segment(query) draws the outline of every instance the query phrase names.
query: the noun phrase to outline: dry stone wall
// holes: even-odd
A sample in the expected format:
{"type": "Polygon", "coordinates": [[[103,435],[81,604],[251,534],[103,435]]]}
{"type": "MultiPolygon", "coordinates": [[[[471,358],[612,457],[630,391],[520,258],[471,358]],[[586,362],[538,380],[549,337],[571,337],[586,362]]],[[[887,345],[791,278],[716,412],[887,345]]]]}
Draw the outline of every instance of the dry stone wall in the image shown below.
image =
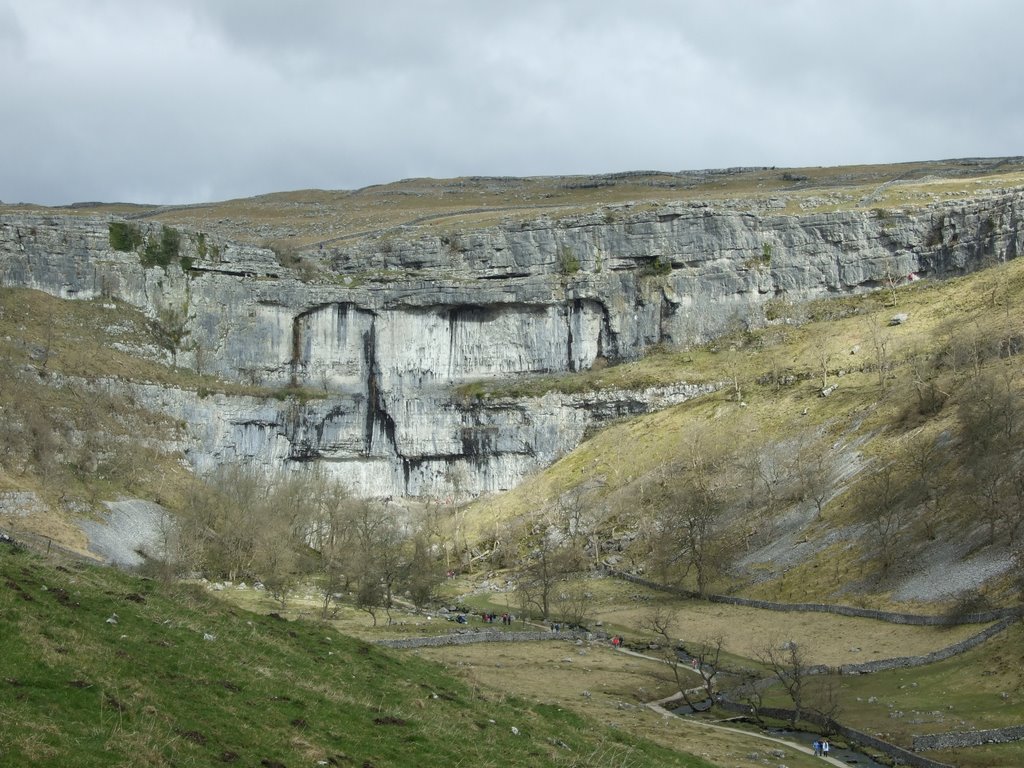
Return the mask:
{"type": "Polygon", "coordinates": [[[898,624],[929,626],[946,626],[1007,621],[1011,623],[1021,617],[1022,611],[1020,607],[1001,608],[987,611],[955,615],[927,615],[885,611],[843,605],[810,603],[781,603],[735,596],[714,594],[702,596],[695,592],[657,583],[632,574],[605,567],[605,572],[612,576],[656,590],[670,592],[684,597],[704,599],[710,602],[757,608],[770,611],[828,613],[839,615],[868,618],[898,624]]]}
{"type": "Polygon", "coordinates": [[[439,647],[494,642],[532,642],[559,640],[571,642],[593,640],[594,634],[573,631],[563,632],[542,631],[530,632],[473,631],[426,637],[379,640],[376,644],[395,649],[410,649],[426,647],[439,647]]]}
{"type": "Polygon", "coordinates": [[[1014,726],[1005,728],[941,733],[914,737],[913,745],[914,751],[923,751],[972,747],[993,743],[1005,743],[1024,740],[1024,726],[1014,726]]]}
{"type": "Polygon", "coordinates": [[[867,674],[895,669],[903,669],[935,663],[963,653],[982,644],[996,635],[1003,632],[1019,619],[1015,617],[1010,617],[1002,620],[980,632],[961,641],[934,652],[922,656],[902,657],[880,660],[858,664],[842,665],[838,671],[842,674],[867,674]]]}

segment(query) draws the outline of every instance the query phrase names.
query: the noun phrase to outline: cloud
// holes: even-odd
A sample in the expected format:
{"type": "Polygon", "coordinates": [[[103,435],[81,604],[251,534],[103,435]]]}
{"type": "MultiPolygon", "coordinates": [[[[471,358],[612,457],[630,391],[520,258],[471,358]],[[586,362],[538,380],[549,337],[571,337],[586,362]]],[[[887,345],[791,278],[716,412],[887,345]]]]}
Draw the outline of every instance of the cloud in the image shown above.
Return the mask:
{"type": "Polygon", "coordinates": [[[912,0],[842,4],[817,0],[691,2],[575,0],[497,4],[458,0],[427,3],[240,0],[87,0],[0,0],[0,89],[7,103],[0,138],[6,150],[0,200],[58,203],[84,199],[191,202],[305,187],[352,188],[409,176],[530,175],[654,168],[669,170],[737,165],[816,165],[1018,153],[1024,118],[1015,34],[1024,21],[1024,7],[1012,0],[912,0]]]}

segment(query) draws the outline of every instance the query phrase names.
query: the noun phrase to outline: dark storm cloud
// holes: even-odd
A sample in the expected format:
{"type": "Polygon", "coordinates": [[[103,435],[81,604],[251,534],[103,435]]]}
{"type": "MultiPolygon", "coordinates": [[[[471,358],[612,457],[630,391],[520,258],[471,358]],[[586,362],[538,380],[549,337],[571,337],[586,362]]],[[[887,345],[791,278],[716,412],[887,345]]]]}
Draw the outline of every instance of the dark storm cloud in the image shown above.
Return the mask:
{"type": "Polygon", "coordinates": [[[1024,20],[1024,6],[1012,0],[833,3],[822,0],[684,2],[641,0],[631,3],[587,1],[493,3],[476,0],[345,2],[246,0],[0,0],[0,92],[5,104],[0,139],[5,150],[0,200],[57,203],[85,199],[187,202],[306,187],[349,188],[418,175],[585,173],[638,168],[680,169],[740,165],[815,165],[1020,153],[1024,111],[1015,37],[1024,20]]]}

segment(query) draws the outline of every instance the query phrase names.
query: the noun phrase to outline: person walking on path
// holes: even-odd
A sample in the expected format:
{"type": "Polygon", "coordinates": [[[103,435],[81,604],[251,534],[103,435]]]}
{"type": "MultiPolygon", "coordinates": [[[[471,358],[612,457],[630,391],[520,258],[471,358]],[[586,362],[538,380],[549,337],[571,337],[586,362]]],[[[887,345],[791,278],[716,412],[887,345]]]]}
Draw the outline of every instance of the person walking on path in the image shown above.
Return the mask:
{"type": "Polygon", "coordinates": [[[824,739],[821,744],[821,756],[827,758],[829,757],[830,745],[827,739],[824,739]]]}
{"type": "Polygon", "coordinates": [[[822,747],[821,743],[816,739],[812,745],[815,756],[821,756],[822,752],[822,747]]]}

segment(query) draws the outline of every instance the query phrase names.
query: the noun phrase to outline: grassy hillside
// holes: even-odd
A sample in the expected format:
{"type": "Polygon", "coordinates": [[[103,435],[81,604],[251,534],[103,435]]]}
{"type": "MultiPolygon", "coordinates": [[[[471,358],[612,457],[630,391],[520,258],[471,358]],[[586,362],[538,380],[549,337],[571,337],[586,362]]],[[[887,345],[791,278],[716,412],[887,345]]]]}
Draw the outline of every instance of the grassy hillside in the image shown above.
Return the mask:
{"type": "MultiPolygon", "coordinates": [[[[409,652],[444,663],[448,672],[476,688],[574,710],[605,723],[669,746],[702,754],[720,765],[757,766],[771,746],[750,736],[725,735],[687,722],[666,722],[642,705],[672,692],[673,677],[659,660],[665,653],[661,649],[645,650],[650,660],[615,653],[608,643],[573,648],[561,643],[448,646],[409,652]]],[[[722,667],[733,670],[759,668],[757,657],[766,643],[796,642],[809,663],[839,665],[936,651],[977,633],[982,626],[931,627],[893,624],[869,619],[807,613],[785,613],[679,599],[613,578],[588,578],[585,586],[594,595],[589,617],[608,633],[624,634],[633,648],[645,649],[648,642],[659,642],[644,622],[654,608],[670,612],[682,643],[689,649],[720,636],[724,645],[722,667]]],[[[909,747],[915,734],[1007,726],[1019,723],[1024,690],[1020,625],[975,650],[937,665],[877,674],[834,678],[839,720],[871,733],[885,733],[888,740],[909,747]]],[[[515,594],[489,589],[502,574],[459,578],[445,585],[448,599],[481,611],[501,612],[515,607],[515,594]]],[[[934,759],[973,768],[1020,766],[1024,747],[1020,743],[932,753],[934,759]]],[[[367,638],[404,636],[430,631],[422,616],[399,614],[397,625],[370,627],[368,616],[345,610],[335,624],[345,632],[367,638]]],[[[262,611],[276,610],[270,597],[250,590],[227,590],[224,594],[262,611]]],[[[315,599],[290,601],[289,614],[315,615],[318,609],[315,599]]],[[[804,765],[801,757],[788,749],[783,762],[793,766],[804,765]]],[[[831,679],[817,679],[807,700],[817,706],[817,688],[831,679]]],[[[783,707],[790,702],[778,692],[767,700],[783,707]]],[[[444,631],[446,623],[434,621],[432,629],[444,631]]],[[[700,682],[687,668],[683,679],[700,682]]],[[[725,715],[714,712],[712,721],[725,715]]]]}
{"type": "MultiPolygon", "coordinates": [[[[997,558],[1012,557],[1021,530],[1024,507],[1015,485],[1024,452],[1018,427],[1024,407],[1019,351],[1024,325],[1014,308],[1024,302],[1024,264],[1016,261],[943,283],[923,281],[866,296],[780,307],[777,322],[764,329],[740,332],[698,349],[656,352],[635,364],[572,376],[472,386],[467,393],[477,397],[532,396],[552,389],[570,391],[680,381],[720,381],[720,391],[667,410],[612,425],[514,492],[475,503],[465,511],[466,525],[488,547],[528,518],[556,519],[569,507],[583,507],[598,537],[606,540],[629,530],[641,534],[653,515],[670,507],[679,484],[700,470],[727,507],[719,522],[736,545],[726,555],[743,566],[720,573],[713,587],[794,601],[826,596],[879,603],[913,570],[986,552],[997,558]],[[866,502],[887,498],[884,512],[866,502]],[[889,324],[897,313],[907,315],[906,323],[889,324]],[[985,435],[1002,435],[998,450],[985,435]]],[[[651,566],[649,554],[635,544],[617,556],[625,567],[651,566]]],[[[992,584],[987,596],[997,601],[1018,599],[1011,584],[992,584]]]]}
{"type": "MultiPolygon", "coordinates": [[[[483,552],[500,542],[513,559],[518,527],[529,517],[583,505],[594,533],[610,542],[625,532],[642,534],[691,470],[695,455],[715,458],[712,478],[726,505],[725,530],[737,546],[727,555],[738,566],[718,573],[713,587],[796,601],[827,594],[876,603],[914,600],[897,592],[901,578],[978,553],[1009,558],[1024,517],[1024,495],[1011,474],[988,476],[971,463],[993,448],[978,442],[986,419],[1002,419],[1010,440],[993,466],[1019,467],[1020,351],[1024,325],[1014,310],[1024,299],[1024,264],[1015,261],[947,282],[921,281],[866,296],[773,307],[773,324],[756,331],[740,330],[703,348],[653,351],[641,361],[577,374],[470,384],[463,397],[532,397],[545,392],[637,388],[680,381],[721,383],[719,392],[670,409],[612,426],[515,491],[476,503],[457,515],[470,551],[483,552]],[[879,494],[875,469],[887,467],[895,501],[890,521],[860,503],[879,494]],[[888,325],[895,313],[907,314],[907,323],[888,325]],[[838,387],[827,397],[819,396],[823,385],[838,387]]],[[[202,391],[277,394],[219,381],[168,365],[150,321],[123,304],[104,301],[66,302],[35,291],[0,289],[0,430],[0,490],[34,492],[56,515],[3,520],[80,548],[84,542],[69,521],[104,500],[131,494],[173,502],[188,479],[173,454],[178,425],[139,410],[129,398],[94,385],[99,380],[154,382],[202,391]]],[[[621,554],[623,567],[651,567],[642,538],[621,554]]],[[[990,579],[989,599],[1016,600],[1012,582],[990,579]]]]}
{"type": "Polygon", "coordinates": [[[153,494],[161,478],[171,481],[184,475],[171,453],[179,431],[170,419],[143,410],[124,393],[108,390],[102,380],[167,381],[168,369],[152,360],[158,355],[142,314],[122,304],[107,301],[67,302],[36,291],[0,288],[0,491],[33,494],[40,509],[29,515],[0,515],[0,525],[47,536],[75,549],[84,549],[85,539],[71,520],[94,512],[100,500],[117,498],[123,494],[153,494]]]}
{"type": "Polygon", "coordinates": [[[101,501],[135,496],[166,501],[173,505],[190,479],[177,456],[182,427],[169,418],[140,408],[126,385],[155,383],[205,393],[222,392],[281,398],[286,396],[315,397],[316,393],[269,389],[224,381],[171,365],[167,351],[161,348],[157,323],[125,303],[112,300],[65,301],[39,291],[0,287],[0,492],[34,493],[44,513],[23,516],[0,513],[0,526],[48,537],[74,549],[83,550],[86,542],[72,520],[95,513],[101,501]]]}
{"type": "Polygon", "coordinates": [[[145,766],[232,764],[274,766],[316,765],[395,766],[711,766],[705,761],[682,755],[556,707],[476,690],[449,676],[439,666],[340,635],[327,626],[255,614],[220,603],[199,589],[144,581],[95,566],[48,561],[0,542],[0,734],[0,765],[145,766]]]}
{"type": "MultiPolygon", "coordinates": [[[[470,550],[485,551],[501,538],[507,549],[521,521],[539,512],[548,515],[577,503],[585,506],[595,531],[610,540],[626,531],[640,532],[665,502],[696,453],[729,455],[716,465],[715,483],[725,490],[730,536],[743,547],[728,554],[743,567],[720,573],[714,587],[797,601],[830,594],[873,603],[914,599],[890,594],[901,577],[987,550],[1004,558],[991,543],[1016,541],[1021,509],[1013,477],[993,478],[998,488],[979,488],[970,456],[978,442],[964,431],[978,402],[996,407],[1000,390],[1008,397],[1007,429],[1017,440],[1022,323],[1013,309],[1024,299],[1024,266],[1016,261],[948,282],[918,281],[891,292],[799,305],[779,304],[769,328],[738,332],[703,348],[653,351],[641,361],[578,374],[478,383],[465,388],[464,397],[536,396],[545,392],[644,387],[681,381],[721,383],[719,393],[610,427],[514,492],[476,503],[457,515],[470,550]],[[879,523],[858,502],[877,494],[868,467],[889,466],[898,495],[895,539],[903,556],[895,569],[878,558],[879,523]],[[888,325],[896,312],[909,315],[904,325],[888,325]],[[820,397],[821,385],[838,386],[829,397],[820,397]],[[978,501],[988,491],[993,505],[986,509],[978,501]],[[994,504],[1014,513],[999,520],[994,504]],[[963,545],[951,553],[942,546],[956,540],[963,545]]],[[[174,502],[188,478],[172,454],[178,425],[139,410],[129,399],[92,384],[101,379],[157,383],[201,390],[277,394],[213,379],[167,365],[150,322],[126,305],[103,301],[65,302],[35,291],[0,289],[0,430],[0,491],[33,491],[56,515],[0,520],[81,547],[85,543],[70,521],[103,500],[131,494],[174,502]]],[[[1016,600],[1011,581],[991,581],[989,599],[1016,600]]],[[[622,553],[624,567],[651,565],[639,545],[622,553]]],[[[1022,455],[1015,441],[999,464],[1015,469],[1022,455]]]]}

